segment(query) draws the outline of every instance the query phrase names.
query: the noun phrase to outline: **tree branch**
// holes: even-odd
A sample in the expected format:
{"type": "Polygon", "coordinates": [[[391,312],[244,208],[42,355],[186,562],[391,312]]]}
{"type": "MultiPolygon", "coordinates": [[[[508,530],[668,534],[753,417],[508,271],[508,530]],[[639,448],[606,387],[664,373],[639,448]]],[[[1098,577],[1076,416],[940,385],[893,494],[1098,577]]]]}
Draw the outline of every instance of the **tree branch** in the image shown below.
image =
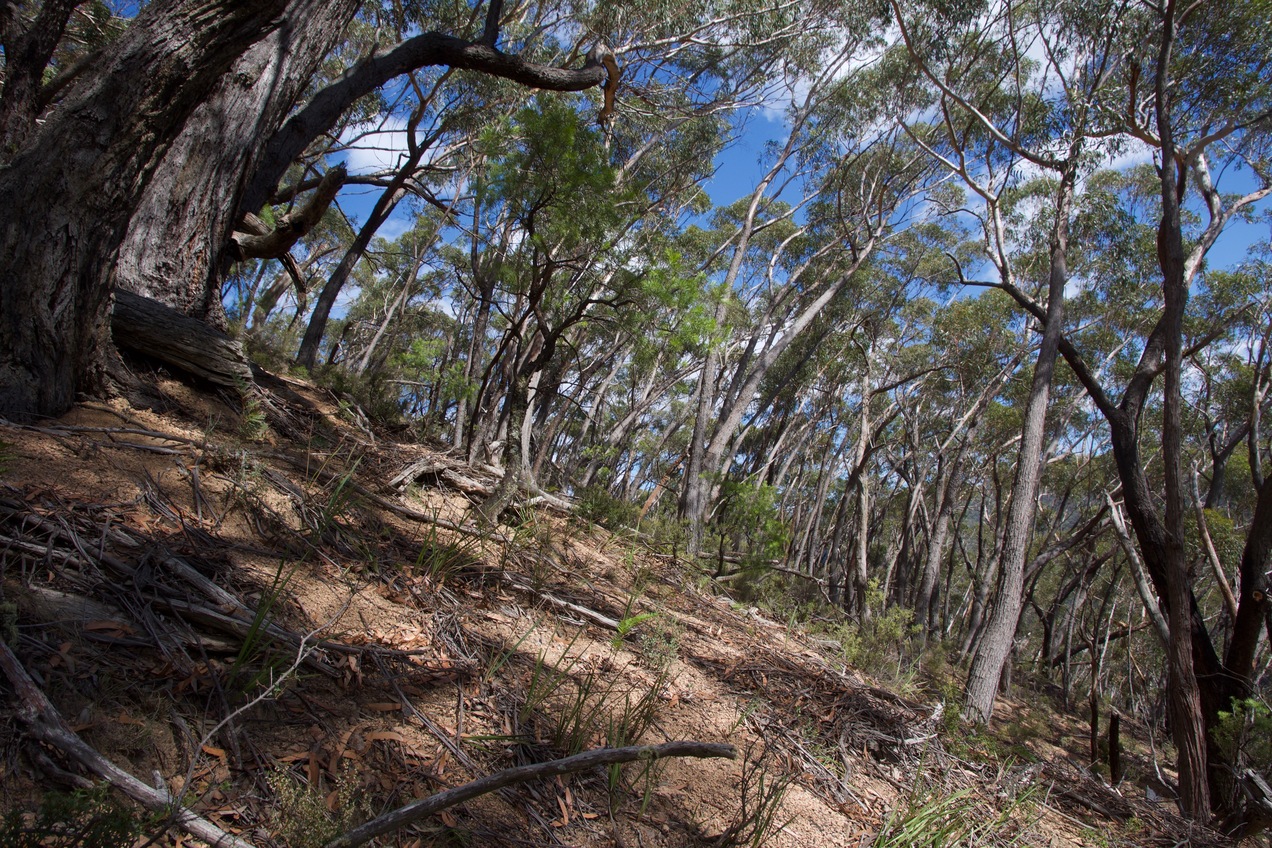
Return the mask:
{"type": "Polygon", "coordinates": [[[326,173],[318,184],[313,195],[302,209],[285,215],[274,228],[263,233],[236,231],[231,235],[231,242],[239,259],[268,259],[277,258],[287,253],[294,244],[317,225],[343,185],[347,174],[344,166],[337,166],[326,173]]]}
{"type": "Polygon", "coordinates": [[[683,741],[675,741],[656,745],[597,749],[561,759],[507,769],[408,804],[349,831],[327,843],[323,848],[354,848],[378,836],[384,835],[437,812],[510,785],[612,765],[636,761],[651,761],[668,757],[723,758],[736,759],[737,751],[733,745],[683,741]]]}
{"type": "Polygon", "coordinates": [[[164,788],[152,788],[103,757],[74,733],[57,710],[35,683],[6,644],[0,640],[0,667],[11,682],[18,698],[17,715],[33,737],[60,750],[150,810],[171,816],[176,825],[211,845],[233,848],[253,848],[249,844],[220,829],[210,822],[178,804],[164,788]]]}
{"type": "Polygon", "coordinates": [[[397,76],[423,67],[444,65],[454,68],[472,70],[513,81],[531,87],[556,91],[582,91],[602,84],[607,78],[604,56],[613,54],[600,44],[590,52],[581,68],[569,69],[540,65],[500,51],[492,46],[468,41],[436,32],[428,32],[407,40],[389,51],[370,57],[353,68],[339,80],[321,90],[270,139],[265,148],[260,165],[245,191],[241,209],[251,213],[261,208],[289,165],[317,137],[334,125],[350,104],[397,76]]]}

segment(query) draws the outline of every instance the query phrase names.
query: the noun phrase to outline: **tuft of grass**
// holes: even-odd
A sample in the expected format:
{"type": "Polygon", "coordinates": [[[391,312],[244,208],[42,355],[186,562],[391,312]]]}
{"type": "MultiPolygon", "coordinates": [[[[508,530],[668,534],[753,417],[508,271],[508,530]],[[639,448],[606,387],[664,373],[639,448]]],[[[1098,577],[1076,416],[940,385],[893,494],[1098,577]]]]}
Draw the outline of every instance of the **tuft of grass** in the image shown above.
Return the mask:
{"type": "Polygon", "coordinates": [[[237,690],[248,696],[262,686],[276,687],[278,674],[287,664],[268,633],[273,617],[273,611],[285,594],[296,569],[286,570],[286,561],[280,561],[270,587],[262,593],[253,619],[243,639],[238,653],[228,669],[226,687],[237,690]]]}
{"type": "Polygon", "coordinates": [[[726,829],[718,836],[706,843],[713,848],[760,848],[785,828],[789,821],[779,821],[782,803],[790,783],[789,778],[783,775],[774,776],[769,773],[763,756],[756,757],[751,749],[744,752],[739,790],[738,807],[726,829]]]}
{"type": "Polygon", "coordinates": [[[1014,797],[994,814],[968,788],[944,795],[917,784],[904,804],[890,812],[871,844],[872,848],[971,848],[983,845],[1008,846],[1024,844],[1030,818],[1026,814],[1032,806],[1033,788],[1029,788],[1014,797]]]}
{"type": "Polygon", "coordinates": [[[458,541],[443,538],[437,524],[430,524],[415,564],[416,572],[425,574],[430,580],[439,585],[445,584],[452,575],[464,569],[482,564],[481,540],[471,537],[460,537],[458,541]]]}
{"type": "MultiPolygon", "coordinates": [[[[593,746],[620,747],[637,744],[654,724],[661,706],[660,694],[667,683],[666,667],[660,670],[649,685],[627,685],[616,674],[599,671],[578,671],[578,657],[555,666],[541,654],[536,660],[518,712],[517,724],[531,741],[545,745],[565,756],[573,755],[593,746]]],[[[634,789],[637,783],[645,782],[644,803],[648,802],[657,771],[648,762],[611,767],[607,776],[613,803],[619,789],[634,789]]]]}

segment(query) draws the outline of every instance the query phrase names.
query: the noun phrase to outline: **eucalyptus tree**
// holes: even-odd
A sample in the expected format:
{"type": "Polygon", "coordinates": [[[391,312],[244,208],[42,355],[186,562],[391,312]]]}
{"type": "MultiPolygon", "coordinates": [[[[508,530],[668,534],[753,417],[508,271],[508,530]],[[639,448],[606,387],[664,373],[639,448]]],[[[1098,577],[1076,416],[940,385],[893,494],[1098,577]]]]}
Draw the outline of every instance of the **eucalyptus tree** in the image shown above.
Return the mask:
{"type": "MultiPolygon", "coordinates": [[[[1184,568],[1180,390],[1183,359],[1212,342],[1232,314],[1191,335],[1189,347],[1182,346],[1187,292],[1201,277],[1204,257],[1234,217],[1269,195],[1267,175],[1263,166],[1268,108],[1266,26],[1257,25],[1262,5],[1245,3],[1225,4],[1222,9],[1190,5],[1187,12],[1169,2],[1159,7],[1133,7],[1122,19],[1123,43],[1105,53],[1104,77],[1111,85],[1101,102],[1099,136],[1120,136],[1123,145],[1142,144],[1158,155],[1158,203],[1144,213],[1147,220],[1157,219],[1147,256],[1156,258],[1160,316],[1128,350],[1138,356],[1119,400],[1109,392],[1109,377],[1087,361],[1074,339],[1060,331],[1059,350],[1108,424],[1123,495],[1138,545],[1157,592],[1172,619],[1169,658],[1171,723],[1179,751],[1183,805],[1192,815],[1208,818],[1212,799],[1224,809],[1234,803],[1209,733],[1232,695],[1248,690],[1253,652],[1266,607],[1259,535],[1268,532],[1257,521],[1251,524],[1251,559],[1243,562],[1239,623],[1226,657],[1220,661],[1184,568]],[[1140,435],[1147,423],[1144,414],[1155,381],[1164,374],[1162,460],[1168,471],[1159,489],[1146,475],[1140,435]],[[1238,163],[1255,176],[1253,189],[1234,197],[1219,192],[1213,176],[1238,163]],[[1192,181],[1201,223],[1186,235],[1184,205],[1192,181]],[[1167,516],[1157,507],[1158,492],[1166,493],[1167,516]],[[1231,49],[1214,51],[1216,43],[1231,44],[1231,49]]],[[[1004,279],[990,282],[1008,291],[1049,332],[1056,332],[1050,312],[1019,287],[1004,279]]],[[[1063,81],[1065,93],[1076,90],[1086,77],[1067,75],[1063,81]]],[[[1098,281],[1112,291],[1123,280],[1116,277],[1098,281]]],[[[1087,26],[1086,32],[1116,32],[1110,27],[1087,26]]],[[[1048,41],[1048,57],[1059,55],[1048,41]]],[[[1128,278],[1153,285],[1141,275],[1128,278]]]]}
{"type": "Polygon", "coordinates": [[[1142,12],[1134,51],[1127,55],[1124,71],[1127,105],[1122,118],[1125,132],[1157,153],[1157,203],[1145,222],[1153,231],[1161,313],[1143,338],[1140,356],[1118,401],[1075,345],[1066,345],[1065,356],[1109,425],[1127,513],[1145,565],[1169,623],[1168,662],[1173,679],[1195,663],[1196,688],[1170,686],[1172,727],[1180,753],[1181,786],[1187,811],[1205,819],[1212,808],[1226,815],[1237,815],[1239,802],[1224,755],[1211,732],[1233,699],[1248,695],[1252,682],[1256,648],[1268,614],[1266,570],[1272,543],[1272,496],[1262,484],[1258,462],[1250,468],[1258,495],[1242,552],[1237,613],[1227,649],[1220,657],[1187,569],[1182,404],[1184,361],[1222,336],[1240,312],[1235,307],[1189,322],[1188,291],[1206,280],[1203,261],[1230,223],[1272,194],[1272,176],[1266,167],[1272,99],[1269,83],[1266,5],[1241,2],[1208,9],[1206,15],[1168,3],[1142,12]],[[1165,474],[1159,488],[1150,481],[1138,436],[1144,426],[1147,398],[1158,376],[1163,376],[1161,458],[1165,474]],[[1221,191],[1218,179],[1244,167],[1253,177],[1237,195],[1221,191]],[[1193,201],[1197,224],[1189,226],[1186,205],[1193,201]],[[1158,493],[1165,491],[1165,511],[1160,510],[1158,493]]]}
{"type": "Polygon", "coordinates": [[[910,417],[926,422],[932,432],[923,434],[923,441],[932,445],[933,455],[925,461],[932,475],[932,505],[926,549],[914,599],[915,614],[922,642],[938,634],[940,627],[939,581],[952,535],[961,532],[953,520],[964,482],[975,478],[969,467],[974,461],[975,441],[982,416],[1024,359],[1028,346],[1013,342],[1008,298],[987,296],[953,300],[933,317],[934,346],[943,349],[945,366],[928,384],[928,391],[920,398],[925,406],[910,417]]]}
{"type": "MultiPolygon", "coordinates": [[[[188,256],[190,272],[181,279],[210,280],[220,271],[231,233],[244,214],[259,210],[290,163],[357,99],[412,68],[434,65],[466,67],[543,88],[578,90],[600,85],[608,76],[598,53],[579,70],[553,69],[498,50],[502,3],[491,3],[486,16],[475,12],[468,39],[429,30],[361,60],[337,81],[312,94],[305,88],[358,9],[355,1],[273,0],[248,5],[207,0],[175,0],[145,5],[110,47],[72,69],[72,81],[50,79],[32,97],[29,86],[5,87],[1,109],[12,118],[5,132],[21,143],[5,150],[0,192],[7,218],[0,232],[0,265],[18,270],[0,292],[0,413],[19,416],[61,413],[79,392],[103,389],[110,349],[108,314],[118,269],[130,258],[124,248],[132,225],[153,218],[155,198],[187,197],[191,204],[170,222],[182,232],[169,257],[188,256]]],[[[55,50],[42,40],[48,32],[61,32],[77,3],[50,3],[41,8],[50,14],[30,23],[6,15],[0,38],[34,40],[38,49],[7,55],[7,74],[42,80],[55,50]]],[[[425,8],[420,28],[430,25],[425,8]]]]}
{"type": "Polygon", "coordinates": [[[722,235],[714,269],[720,292],[716,316],[718,326],[731,320],[730,311],[745,317],[748,330],[709,346],[698,383],[694,429],[681,492],[680,511],[690,526],[690,547],[696,547],[713,483],[727,468],[730,449],[748,412],[761,415],[767,410],[754,408],[759,387],[784,351],[810,328],[827,305],[853,287],[879,247],[903,226],[908,204],[931,172],[925,156],[893,128],[878,129],[878,73],[870,63],[849,71],[850,61],[876,45],[871,35],[850,31],[789,111],[789,133],[754,190],[719,217],[716,228],[722,235]],[[798,198],[793,204],[779,199],[789,187],[798,198]],[[731,347],[736,356],[724,357],[731,347]]]}
{"type": "Polygon", "coordinates": [[[913,9],[892,3],[909,54],[936,93],[934,126],[909,128],[912,137],[972,191],[984,207],[977,214],[984,233],[984,256],[1001,286],[1041,288],[1047,293],[1043,331],[1025,410],[1009,512],[1003,531],[1001,566],[993,611],[975,654],[966,687],[965,714],[983,722],[990,718],[1003,665],[1010,653],[1023,599],[1023,572],[1033,528],[1049,396],[1064,320],[1065,290],[1069,280],[1069,237],[1074,196],[1097,137],[1105,131],[1101,102],[1113,89],[1111,75],[1123,45],[1120,39],[1125,9],[1120,5],[1008,3],[957,9],[945,14],[925,6],[921,22],[913,9]],[[1037,203],[1049,223],[1043,262],[1030,265],[1006,219],[1022,170],[1050,174],[1055,184],[1041,186],[1037,203]],[[1037,47],[1045,59],[1036,63],[1027,53],[1037,47]]]}

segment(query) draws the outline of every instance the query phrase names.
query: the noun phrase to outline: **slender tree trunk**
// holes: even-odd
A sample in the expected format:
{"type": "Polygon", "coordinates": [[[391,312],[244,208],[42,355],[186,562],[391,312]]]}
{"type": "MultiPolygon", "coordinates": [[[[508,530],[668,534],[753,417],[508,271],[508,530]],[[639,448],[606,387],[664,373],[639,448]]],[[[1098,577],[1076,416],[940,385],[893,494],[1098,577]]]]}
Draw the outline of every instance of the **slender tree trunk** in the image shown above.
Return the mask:
{"type": "Polygon", "coordinates": [[[368,342],[358,363],[353,372],[359,376],[365,375],[372,361],[375,351],[389,327],[407,301],[415,283],[414,276],[406,279],[397,295],[386,310],[384,318],[379,322],[372,337],[368,342]]]}
{"type": "Polygon", "coordinates": [[[923,645],[937,632],[938,624],[937,618],[936,589],[949,538],[949,532],[958,490],[962,483],[964,458],[976,428],[974,424],[968,431],[965,439],[959,446],[944,474],[938,474],[936,489],[937,511],[924,562],[924,566],[915,606],[916,620],[920,628],[920,637],[923,645]]]}
{"type": "Polygon", "coordinates": [[[423,153],[422,148],[407,165],[402,167],[382,194],[350,247],[320,292],[296,356],[296,364],[312,371],[316,364],[318,352],[331,310],[344,286],[378,230],[389,217],[406,193],[404,184],[423,153]]]}
{"type": "Polygon", "coordinates": [[[1023,599],[1023,572],[1034,521],[1050,388],[1062,332],[1064,309],[1064,290],[1068,281],[1067,264],[1068,219],[1074,183],[1076,179],[1075,164],[1062,177],[1055,211],[1056,217],[1050,248],[1050,268],[1046,322],[1024,414],[1021,440],[1005,533],[995,605],[970,670],[966,688],[965,715],[972,720],[987,722],[991,719],[1002,668],[1011,650],[1023,599]]]}
{"type": "Polygon", "coordinates": [[[857,478],[857,520],[854,567],[852,573],[856,616],[859,622],[868,622],[871,616],[868,600],[869,529],[870,505],[869,475],[864,466],[869,450],[872,433],[870,406],[872,395],[871,379],[873,344],[869,344],[864,351],[865,358],[861,380],[858,436],[853,465],[857,478]]]}
{"type": "MultiPolygon", "coordinates": [[[[694,424],[690,443],[689,458],[686,464],[679,506],[680,515],[688,523],[688,537],[686,541],[686,551],[691,557],[696,556],[701,548],[703,537],[703,523],[710,482],[704,475],[706,468],[704,454],[707,448],[707,426],[713,415],[719,364],[719,354],[716,346],[712,345],[708,351],[699,377],[694,424]]],[[[717,324],[722,323],[726,314],[723,296],[717,311],[717,324]]]]}

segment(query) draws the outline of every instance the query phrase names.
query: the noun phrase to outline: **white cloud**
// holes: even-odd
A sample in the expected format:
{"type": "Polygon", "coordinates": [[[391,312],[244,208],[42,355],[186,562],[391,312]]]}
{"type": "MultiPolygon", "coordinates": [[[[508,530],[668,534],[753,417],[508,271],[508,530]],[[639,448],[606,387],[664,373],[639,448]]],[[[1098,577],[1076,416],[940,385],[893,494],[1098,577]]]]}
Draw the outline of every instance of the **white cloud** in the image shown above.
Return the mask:
{"type": "Polygon", "coordinates": [[[1121,151],[1110,156],[1107,167],[1113,170],[1125,170],[1136,166],[1153,162],[1155,149],[1140,139],[1127,136],[1121,151]]]}
{"type": "Polygon", "coordinates": [[[408,151],[408,134],[406,130],[407,119],[389,114],[380,122],[352,126],[342,133],[340,140],[347,148],[339,153],[334,158],[344,158],[350,174],[367,174],[395,169],[408,151]]]}
{"type": "Polygon", "coordinates": [[[394,241],[414,225],[414,215],[406,204],[399,204],[392,215],[377,229],[376,235],[388,241],[394,241]]]}

